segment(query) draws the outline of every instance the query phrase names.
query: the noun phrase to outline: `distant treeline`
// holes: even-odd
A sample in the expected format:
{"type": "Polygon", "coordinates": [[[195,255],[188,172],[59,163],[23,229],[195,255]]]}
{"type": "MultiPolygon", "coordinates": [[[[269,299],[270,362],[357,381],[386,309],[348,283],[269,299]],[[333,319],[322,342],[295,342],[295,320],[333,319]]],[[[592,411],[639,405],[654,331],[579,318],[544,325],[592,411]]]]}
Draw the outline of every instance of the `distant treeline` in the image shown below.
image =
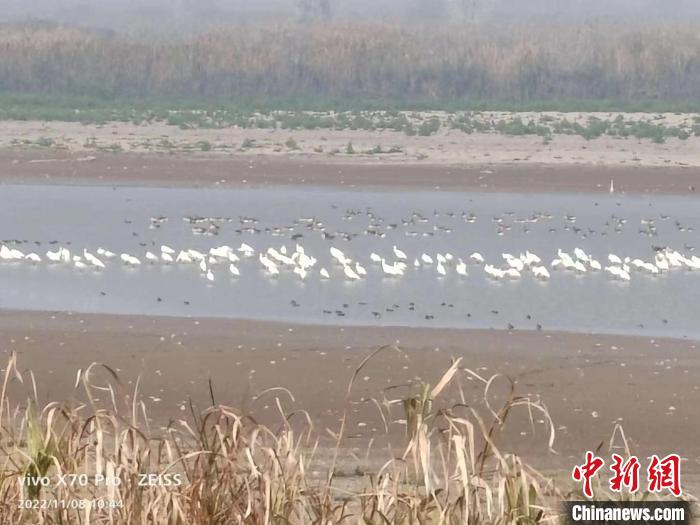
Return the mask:
{"type": "Polygon", "coordinates": [[[504,27],[449,24],[406,25],[321,22],[309,25],[252,25],[213,30],[199,35],[164,40],[100,34],[66,27],[5,27],[0,30],[0,91],[107,97],[158,97],[162,96],[223,98],[252,96],[287,97],[292,96],[319,97],[449,99],[491,99],[521,101],[557,99],[674,100],[700,100],[700,33],[696,27],[679,25],[648,27],[595,24],[558,26],[522,25],[504,27]]]}

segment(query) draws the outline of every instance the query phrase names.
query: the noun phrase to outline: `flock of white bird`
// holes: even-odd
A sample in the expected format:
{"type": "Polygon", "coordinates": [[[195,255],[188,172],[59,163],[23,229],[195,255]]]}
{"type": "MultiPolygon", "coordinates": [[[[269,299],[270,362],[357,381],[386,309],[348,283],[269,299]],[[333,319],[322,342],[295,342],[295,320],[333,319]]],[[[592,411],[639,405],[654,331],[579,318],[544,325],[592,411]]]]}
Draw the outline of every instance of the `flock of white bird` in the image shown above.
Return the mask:
{"type": "MultiPolygon", "coordinates": [[[[242,258],[257,258],[262,268],[271,276],[279,275],[281,271],[291,271],[302,279],[317,271],[321,279],[331,279],[331,273],[299,244],[292,250],[283,245],[278,248],[270,247],[259,252],[245,242],[236,248],[225,245],[210,248],[207,253],[193,249],[176,250],[166,245],[161,245],[159,252],[148,251],[141,258],[128,253],[117,253],[98,247],[94,253],[86,249],[76,253],[62,246],[46,252],[44,257],[34,252],[26,252],[0,244],[0,261],[36,264],[46,261],[53,264],[70,265],[79,270],[102,270],[110,260],[120,261],[123,265],[134,267],[144,264],[181,264],[196,265],[205,279],[211,282],[215,280],[214,266],[228,265],[229,275],[240,277],[239,266],[242,258]]],[[[433,269],[438,276],[445,276],[452,271],[461,276],[468,276],[468,264],[482,267],[487,276],[495,280],[518,279],[528,273],[537,279],[546,280],[551,277],[550,268],[581,274],[592,272],[603,272],[611,278],[629,282],[636,271],[656,276],[673,269],[700,270],[700,257],[693,255],[688,257],[670,248],[657,250],[653,259],[648,261],[637,258],[623,257],[610,253],[604,264],[580,248],[575,248],[572,255],[559,249],[555,258],[547,265],[537,254],[527,251],[518,255],[503,253],[499,264],[488,263],[480,253],[474,252],[463,259],[450,253],[422,253],[414,258],[412,265],[414,269],[433,269]]],[[[406,253],[394,244],[390,260],[374,252],[368,258],[385,276],[401,277],[409,270],[410,260],[406,253]]],[[[342,268],[344,279],[355,281],[363,279],[368,273],[367,268],[336,247],[330,247],[330,255],[335,266],[342,268]]]]}

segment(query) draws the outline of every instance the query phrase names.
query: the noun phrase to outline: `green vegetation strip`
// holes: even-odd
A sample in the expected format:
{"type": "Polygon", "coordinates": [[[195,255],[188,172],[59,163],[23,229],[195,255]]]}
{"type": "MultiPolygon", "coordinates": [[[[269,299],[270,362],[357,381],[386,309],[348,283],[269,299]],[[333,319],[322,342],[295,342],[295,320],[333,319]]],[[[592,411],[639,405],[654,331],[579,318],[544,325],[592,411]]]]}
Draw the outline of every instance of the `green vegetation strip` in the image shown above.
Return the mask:
{"type": "MultiPolygon", "coordinates": [[[[305,101],[301,99],[239,99],[228,101],[206,101],[171,99],[106,99],[90,97],[5,93],[0,93],[0,119],[78,122],[86,124],[103,124],[107,122],[129,122],[137,125],[159,122],[185,129],[221,129],[233,126],[246,129],[319,130],[391,130],[411,136],[431,136],[446,128],[469,133],[496,133],[509,136],[536,135],[547,141],[556,135],[576,135],[589,139],[605,136],[645,139],[660,143],[669,138],[687,139],[692,136],[700,136],[700,116],[683,114],[680,124],[669,125],[664,114],[652,113],[633,118],[626,112],[609,111],[606,119],[592,116],[583,119],[568,115],[563,102],[538,105],[538,111],[549,110],[548,114],[534,114],[525,118],[516,112],[530,111],[531,105],[513,105],[481,102],[475,103],[450,101],[434,102],[434,106],[420,102],[374,101],[339,103],[329,100],[305,101]],[[500,108],[497,119],[487,110],[477,108],[500,108]],[[385,109],[393,107],[404,109],[385,109]]],[[[584,103],[569,102],[568,109],[579,112],[584,103]]],[[[196,146],[203,151],[211,150],[211,145],[204,140],[196,146]]],[[[285,145],[290,149],[297,149],[296,141],[291,137],[285,145]]],[[[605,104],[599,102],[597,109],[602,111],[605,104]]]]}

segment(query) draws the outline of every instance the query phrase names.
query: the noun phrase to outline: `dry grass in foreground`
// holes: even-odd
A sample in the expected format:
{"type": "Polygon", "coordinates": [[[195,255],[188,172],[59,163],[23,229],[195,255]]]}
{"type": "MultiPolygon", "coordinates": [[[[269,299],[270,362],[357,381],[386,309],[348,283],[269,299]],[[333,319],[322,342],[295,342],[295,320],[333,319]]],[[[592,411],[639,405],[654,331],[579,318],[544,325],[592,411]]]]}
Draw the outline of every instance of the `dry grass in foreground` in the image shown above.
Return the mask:
{"type": "MultiPolygon", "coordinates": [[[[548,423],[547,446],[554,445],[554,428],[544,405],[513,395],[498,409],[491,407],[489,391],[496,377],[486,379],[454,362],[434,387],[426,385],[416,397],[376,402],[384,416],[394,407],[402,410],[406,427],[406,446],[360,483],[356,490],[339,489],[334,474],[346,427],[345,416],[335,436],[337,445],[330,461],[318,459],[318,438],[307,414],[286,413],[277,399],[283,425],[276,431],[260,426],[231,407],[216,405],[175,422],[165,430],[151,431],[137,385],[131,396],[123,393],[116,373],[104,365],[94,364],[77,374],[76,386],[85,396],[86,402],[51,403],[38,407],[37,385],[31,372],[20,373],[14,354],[5,369],[0,400],[2,466],[0,474],[0,523],[99,523],[186,524],[273,523],[312,524],[357,523],[363,524],[492,523],[531,524],[559,520],[557,504],[575,493],[564,493],[555,483],[496,446],[497,438],[512,410],[539,412],[548,423]],[[449,386],[453,389],[466,375],[484,383],[483,413],[465,403],[437,409],[436,402],[449,386]],[[34,394],[26,403],[17,403],[8,397],[8,387],[21,380],[34,394]],[[293,430],[290,420],[305,419],[305,431],[293,430]],[[323,470],[328,477],[319,481],[308,473],[323,470]],[[158,478],[143,478],[152,473],[158,478]]],[[[359,365],[349,383],[347,402],[358,373],[370,364],[375,351],[359,365]]]]}

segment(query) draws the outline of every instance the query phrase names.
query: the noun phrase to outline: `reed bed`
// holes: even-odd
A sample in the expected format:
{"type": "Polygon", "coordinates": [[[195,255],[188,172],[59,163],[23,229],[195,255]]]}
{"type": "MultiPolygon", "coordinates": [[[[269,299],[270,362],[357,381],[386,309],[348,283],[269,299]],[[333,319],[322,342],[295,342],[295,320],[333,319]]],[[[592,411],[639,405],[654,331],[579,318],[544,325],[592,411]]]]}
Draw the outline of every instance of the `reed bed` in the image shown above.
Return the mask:
{"type": "Polygon", "coordinates": [[[41,92],[111,97],[180,96],[202,97],[289,96],[371,97],[528,100],[574,99],[665,100],[691,100],[700,97],[700,35],[694,27],[680,23],[640,26],[608,23],[488,25],[438,23],[406,24],[338,21],[306,24],[255,24],[209,30],[196,35],[154,40],[123,35],[107,35],[73,28],[38,26],[5,27],[0,29],[0,91],[41,92]]]}
{"type": "MultiPolygon", "coordinates": [[[[433,386],[424,384],[419,392],[404,399],[389,399],[380,394],[375,401],[387,422],[398,409],[398,422],[405,426],[405,442],[386,456],[387,460],[349,486],[338,484],[337,467],[346,432],[346,417],[333,432],[335,443],[330,455],[321,460],[319,436],[306,413],[288,413],[279,398],[280,428],[262,427],[237,409],[218,404],[178,417],[164,429],[150,429],[145,406],[140,399],[138,381],[132,393],[124,392],[117,374],[107,366],[95,364],[77,373],[75,399],[39,406],[36,382],[31,372],[19,370],[14,354],[5,369],[0,400],[2,466],[0,470],[0,524],[58,523],[229,524],[482,524],[535,524],[560,520],[559,504],[568,497],[581,498],[567,483],[563,488],[499,446],[499,436],[512,412],[520,410],[547,421],[542,446],[554,447],[554,426],[543,404],[515,395],[512,388],[502,404],[496,408],[491,390],[500,377],[485,378],[455,362],[433,386]],[[464,395],[460,385],[467,377],[483,385],[483,399],[472,407],[466,400],[448,405],[439,402],[448,390],[464,395]],[[7,392],[22,383],[31,392],[26,402],[15,402],[7,392]],[[26,479],[49,479],[45,486],[29,483],[26,479]],[[75,482],[58,483],[60,475],[75,482]]],[[[354,381],[360,371],[371,365],[373,353],[358,366],[349,382],[346,403],[350,403],[354,381]]]]}

